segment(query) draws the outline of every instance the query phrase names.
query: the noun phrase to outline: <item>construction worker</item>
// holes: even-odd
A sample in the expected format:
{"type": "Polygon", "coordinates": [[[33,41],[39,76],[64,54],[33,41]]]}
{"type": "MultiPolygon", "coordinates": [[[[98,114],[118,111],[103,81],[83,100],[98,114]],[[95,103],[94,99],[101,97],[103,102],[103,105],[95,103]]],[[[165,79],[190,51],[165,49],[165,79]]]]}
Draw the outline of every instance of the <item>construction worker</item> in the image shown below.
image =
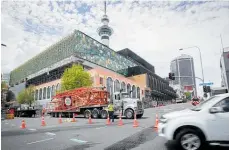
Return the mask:
{"type": "Polygon", "coordinates": [[[109,105],[108,106],[108,112],[109,116],[112,120],[113,123],[114,121],[114,108],[113,101],[110,101],[109,105]]]}

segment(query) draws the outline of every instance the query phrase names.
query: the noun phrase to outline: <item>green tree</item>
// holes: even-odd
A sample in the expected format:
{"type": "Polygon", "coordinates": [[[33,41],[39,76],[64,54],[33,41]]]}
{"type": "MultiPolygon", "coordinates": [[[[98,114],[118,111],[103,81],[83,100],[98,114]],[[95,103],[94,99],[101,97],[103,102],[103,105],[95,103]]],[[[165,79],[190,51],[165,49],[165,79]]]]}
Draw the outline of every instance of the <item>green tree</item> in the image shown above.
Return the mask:
{"type": "Polygon", "coordinates": [[[61,91],[69,90],[77,88],[84,87],[92,86],[92,82],[90,74],[88,72],[84,71],[83,67],[80,65],[73,65],[72,67],[65,70],[61,79],[61,91]]]}
{"type": "Polygon", "coordinates": [[[186,92],[184,93],[186,97],[186,99],[191,100],[191,93],[190,92],[186,92]]]}
{"type": "Polygon", "coordinates": [[[28,104],[30,107],[35,100],[34,97],[34,90],[35,90],[34,86],[29,86],[29,87],[23,90],[18,94],[17,99],[18,103],[21,104],[28,104]]]}
{"type": "Polygon", "coordinates": [[[26,102],[26,98],[25,89],[22,90],[22,91],[18,93],[17,100],[19,104],[25,104],[26,102]]]}
{"type": "Polygon", "coordinates": [[[1,91],[3,89],[7,89],[8,87],[5,81],[1,81],[1,91]]]}

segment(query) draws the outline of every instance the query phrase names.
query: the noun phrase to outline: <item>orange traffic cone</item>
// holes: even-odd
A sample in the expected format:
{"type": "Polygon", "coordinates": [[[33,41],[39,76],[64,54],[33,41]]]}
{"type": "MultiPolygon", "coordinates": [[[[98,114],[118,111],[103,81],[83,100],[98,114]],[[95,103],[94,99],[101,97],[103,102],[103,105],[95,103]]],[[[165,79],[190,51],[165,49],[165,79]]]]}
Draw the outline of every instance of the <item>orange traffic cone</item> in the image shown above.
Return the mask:
{"type": "Polygon", "coordinates": [[[158,115],[156,113],[156,118],[154,128],[158,128],[159,119],[158,121],[158,115]]]}
{"type": "Polygon", "coordinates": [[[44,116],[42,116],[42,121],[41,126],[46,126],[45,119],[44,121],[44,116]]]}
{"type": "Polygon", "coordinates": [[[60,125],[62,122],[62,120],[61,115],[60,113],[58,121],[60,125]]]}
{"type": "Polygon", "coordinates": [[[118,126],[122,126],[123,124],[121,112],[120,113],[119,119],[118,126]]]}
{"type": "Polygon", "coordinates": [[[110,120],[109,115],[108,113],[107,122],[106,120],[106,125],[110,125],[110,120]]]}
{"type": "Polygon", "coordinates": [[[74,113],[73,116],[71,123],[72,122],[76,122],[75,115],[74,113]]]}
{"type": "Polygon", "coordinates": [[[91,124],[92,124],[92,120],[90,115],[89,118],[88,123],[91,124]]]}
{"type": "Polygon", "coordinates": [[[22,123],[20,128],[23,129],[27,128],[26,127],[25,121],[23,120],[22,119],[22,123]]]}
{"type": "Polygon", "coordinates": [[[138,127],[138,125],[139,127],[138,122],[136,118],[136,114],[135,112],[134,118],[133,127],[138,127]]]}

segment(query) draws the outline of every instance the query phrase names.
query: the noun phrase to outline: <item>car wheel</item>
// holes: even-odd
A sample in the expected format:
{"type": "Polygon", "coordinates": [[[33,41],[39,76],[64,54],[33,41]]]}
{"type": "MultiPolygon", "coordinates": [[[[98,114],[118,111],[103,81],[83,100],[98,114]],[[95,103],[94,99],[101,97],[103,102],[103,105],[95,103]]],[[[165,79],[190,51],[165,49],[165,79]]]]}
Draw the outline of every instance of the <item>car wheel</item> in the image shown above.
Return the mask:
{"type": "Polygon", "coordinates": [[[127,119],[133,119],[134,118],[134,114],[133,110],[129,109],[128,109],[125,111],[125,115],[127,119]]]}
{"type": "Polygon", "coordinates": [[[98,109],[94,109],[92,112],[92,116],[95,120],[96,119],[99,117],[99,110],[98,109]]]}
{"type": "Polygon", "coordinates": [[[87,109],[87,110],[84,111],[84,116],[85,118],[89,118],[90,115],[91,117],[91,111],[87,109]]]}
{"type": "Polygon", "coordinates": [[[108,115],[108,112],[105,110],[101,110],[100,115],[101,113],[101,118],[103,119],[107,119],[108,115]]]}
{"type": "Polygon", "coordinates": [[[183,150],[199,150],[203,149],[205,143],[205,139],[202,133],[199,132],[195,130],[191,129],[186,129],[182,130],[177,134],[175,140],[176,138],[176,142],[179,148],[183,150]]]}

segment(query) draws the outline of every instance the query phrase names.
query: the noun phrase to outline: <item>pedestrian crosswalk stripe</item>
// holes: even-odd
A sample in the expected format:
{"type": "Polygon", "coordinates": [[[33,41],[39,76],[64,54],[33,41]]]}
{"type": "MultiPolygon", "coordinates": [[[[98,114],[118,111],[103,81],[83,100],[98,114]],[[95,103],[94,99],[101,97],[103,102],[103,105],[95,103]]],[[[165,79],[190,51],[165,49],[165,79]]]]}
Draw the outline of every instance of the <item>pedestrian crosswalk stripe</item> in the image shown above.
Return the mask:
{"type": "Polygon", "coordinates": [[[47,132],[46,133],[47,135],[51,135],[52,136],[57,135],[55,133],[47,132]]]}
{"type": "Polygon", "coordinates": [[[36,129],[28,129],[31,131],[36,131],[36,129]]]}
{"type": "Polygon", "coordinates": [[[69,139],[72,141],[79,143],[87,143],[87,141],[80,140],[76,139],[69,139]]]}

